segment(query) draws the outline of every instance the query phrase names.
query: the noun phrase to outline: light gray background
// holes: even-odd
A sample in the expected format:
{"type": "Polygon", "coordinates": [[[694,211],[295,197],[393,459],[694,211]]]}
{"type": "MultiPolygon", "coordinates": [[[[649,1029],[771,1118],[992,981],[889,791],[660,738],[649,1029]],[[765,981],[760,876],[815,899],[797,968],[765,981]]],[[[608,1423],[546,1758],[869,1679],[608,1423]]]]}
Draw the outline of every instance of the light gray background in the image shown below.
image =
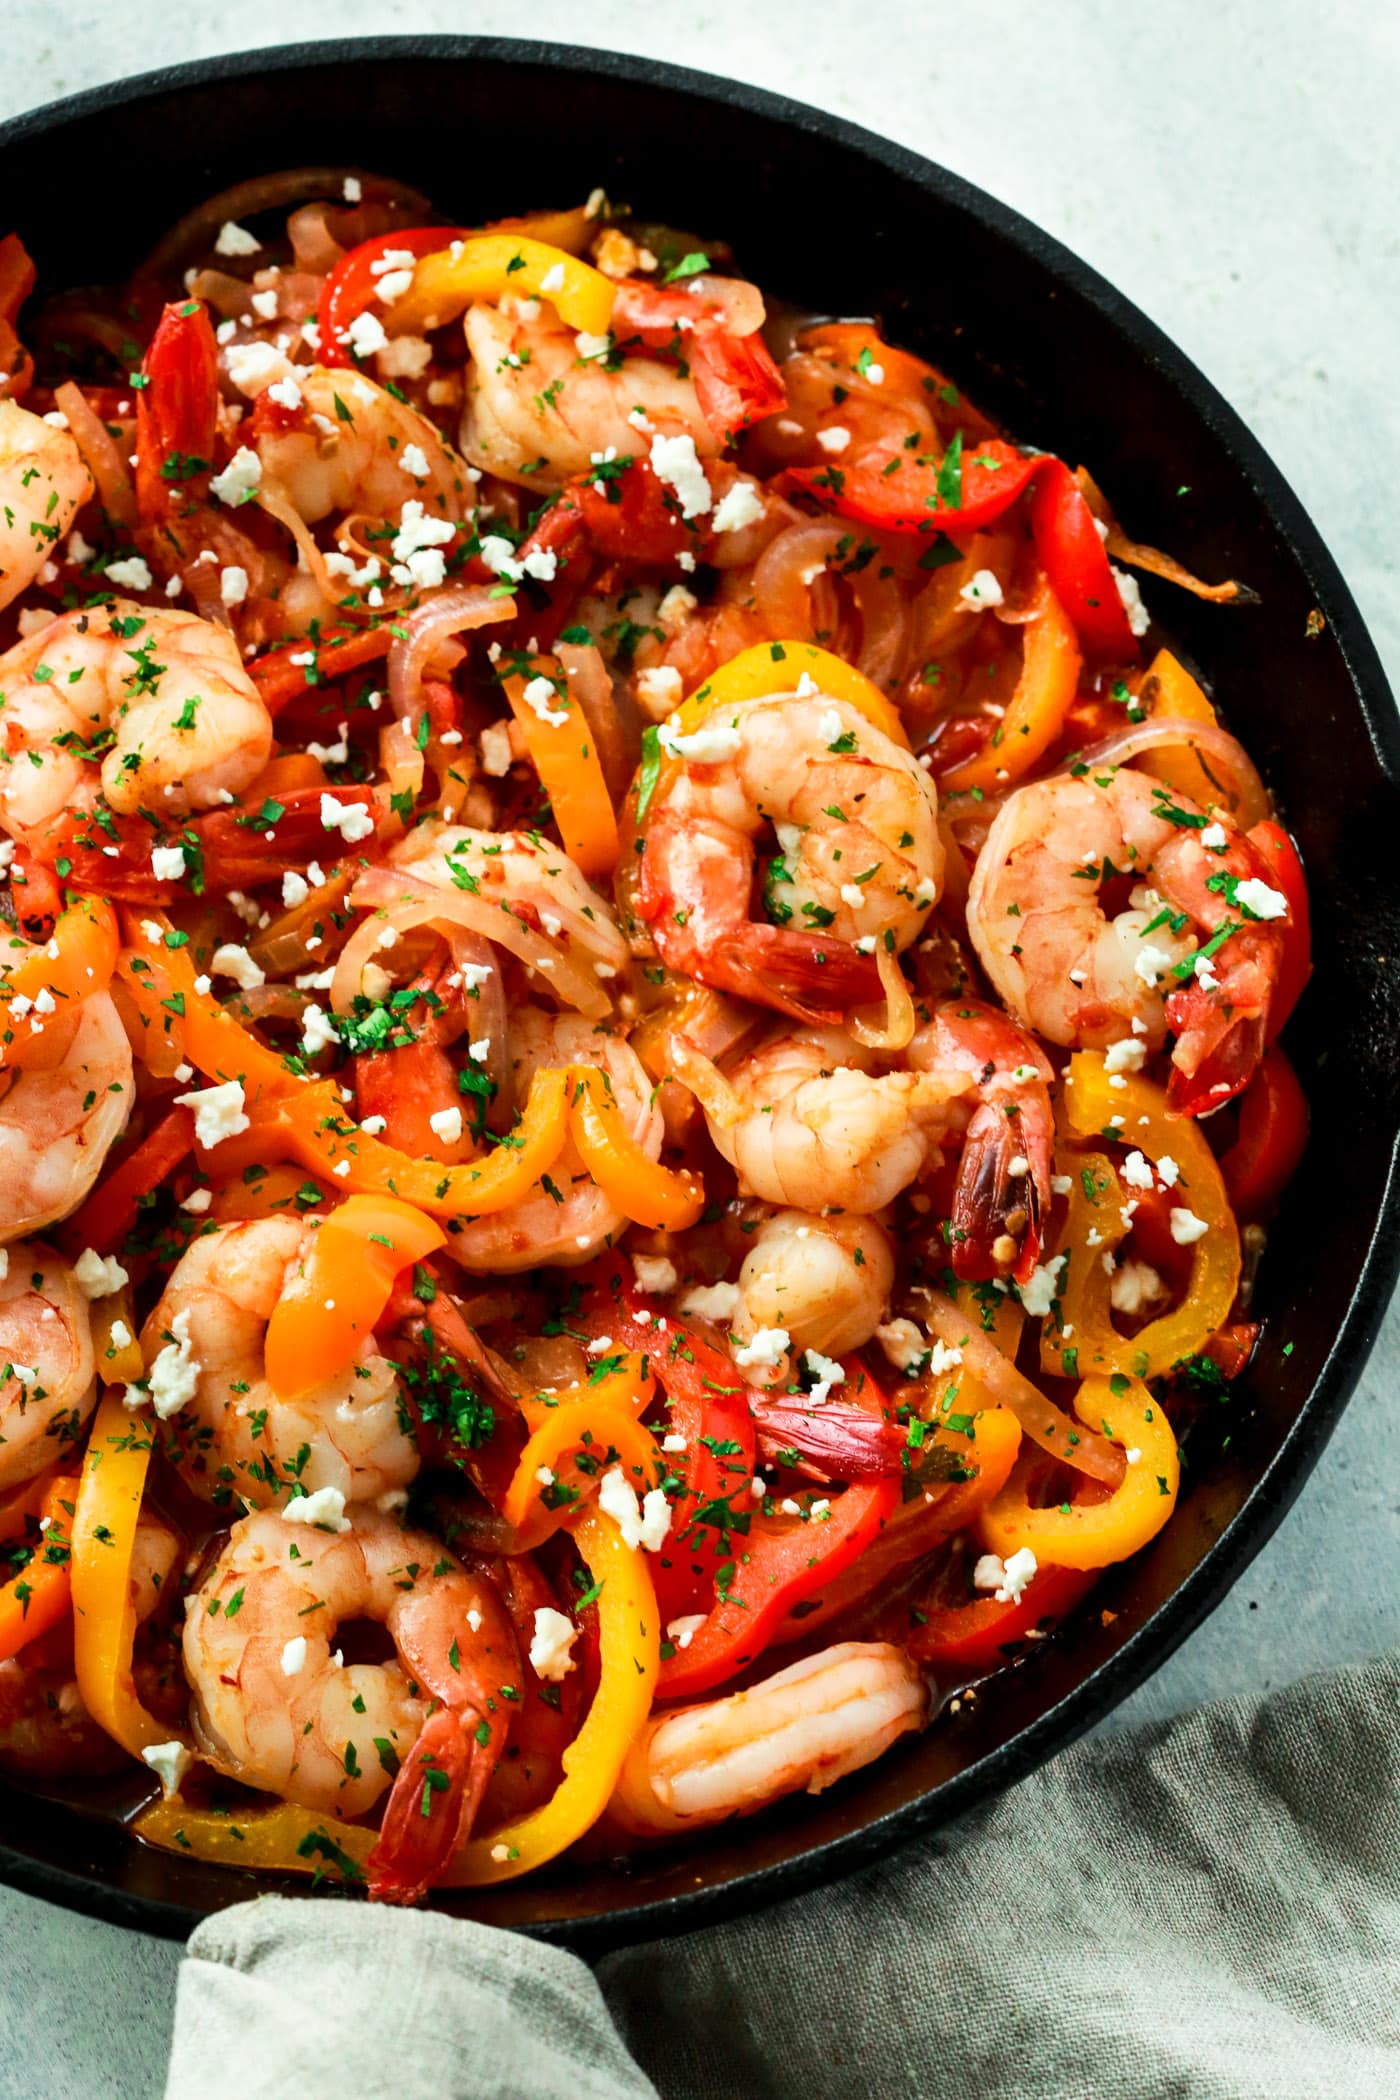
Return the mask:
{"type": "MultiPolygon", "coordinates": [[[[455,7],[442,0],[244,0],[75,4],[75,0],[8,0],[0,114],[161,64],[279,40],[434,29],[491,32],[628,49],[753,81],[836,111],[925,152],[1027,213],[1104,272],[1172,334],[1242,412],[1293,484],[1337,555],[1395,681],[1400,683],[1396,540],[1400,519],[1400,131],[1400,9],[1384,0],[1004,0],[994,9],[960,0],[543,0],[455,7]]],[[[1297,1509],[1217,1614],[1116,1717],[1115,1724],[1168,1713],[1219,1693],[1284,1683],[1315,1667],[1371,1655],[1400,1641],[1400,1437],[1392,1398],[1400,1329],[1393,1311],[1367,1377],[1297,1509]]],[[[0,2097],[131,2100],[160,2092],[177,1951],[0,1891],[0,2097]]],[[[94,196],[120,194],[120,170],[93,170],[94,196]]],[[[372,137],[347,140],[347,156],[374,162],[372,137]]],[[[11,196],[0,214],[23,230],[23,196],[11,196]]],[[[531,196],[527,142],[521,160],[522,203],[531,196]]]]}

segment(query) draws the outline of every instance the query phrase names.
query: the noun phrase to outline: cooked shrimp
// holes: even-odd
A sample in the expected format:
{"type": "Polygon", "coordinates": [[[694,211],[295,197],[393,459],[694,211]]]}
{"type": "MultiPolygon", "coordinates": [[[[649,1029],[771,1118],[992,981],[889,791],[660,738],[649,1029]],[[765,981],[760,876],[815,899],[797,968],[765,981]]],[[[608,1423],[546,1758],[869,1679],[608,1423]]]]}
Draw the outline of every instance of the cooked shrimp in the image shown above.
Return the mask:
{"type": "Polygon", "coordinates": [[[744,1260],[738,1279],[739,1298],[729,1328],[744,1343],[760,1329],[785,1329],[793,1352],[811,1350],[836,1358],[865,1345],[883,1318],[894,1279],[894,1250],[888,1232],[874,1217],[857,1215],[821,1216],[788,1208],[774,1213],[761,1224],[744,1260]]]}
{"type": "Polygon", "coordinates": [[[766,1202],[816,1212],[828,1209],[868,1215],[881,1210],[939,1157],[939,1142],[949,1125],[948,1101],[968,1090],[969,1078],[962,1072],[877,1072],[875,1056],[840,1031],[812,1029],[778,1034],[741,1061],[727,1076],[731,1099],[723,1114],[715,1102],[705,1104],[711,1138],[747,1188],[766,1202]]]}
{"type": "MultiPolygon", "coordinates": [[[[90,1718],[73,1673],[71,1625],[59,1628],[0,1665],[0,1769],[45,1779],[98,1777],[124,1768],[130,1755],[90,1718]]],[[[139,1626],[148,1621],[170,1594],[168,1586],[181,1547],[177,1535],[159,1519],[143,1513],[137,1523],[128,1592],[139,1626]]],[[[147,1708],[171,1712],[172,1673],[165,1659],[144,1655],[135,1662],[138,1693],[147,1708]]]]}
{"type": "Polygon", "coordinates": [[[320,1220],[280,1216],[230,1223],[195,1239],[177,1264],[143,1329],[142,1343],[148,1367],[166,1350],[175,1373],[194,1386],[190,1398],[171,1419],[182,1470],[196,1492],[219,1505],[265,1507],[285,1501],[296,1490],[334,1489],[348,1501],[368,1500],[406,1485],[418,1471],[418,1452],[400,1417],[400,1385],[395,1369],[369,1337],[352,1366],[293,1402],[278,1398],[267,1381],[264,1352],[267,1326],[289,1277],[305,1258],[320,1220]]]}
{"type": "Polygon", "coordinates": [[[123,814],[152,813],[157,821],[217,807],[241,793],[265,766],[271,751],[271,719],[229,633],[181,611],[149,609],[120,599],[111,605],[64,614],[0,658],[0,827],[21,841],[35,838],[57,817],[95,804],[99,790],[112,810],[123,814]]]}
{"type": "Polygon", "coordinates": [[[552,491],[585,472],[598,457],[635,455],[651,442],[638,429],[692,437],[698,457],[716,457],[723,447],[701,412],[693,381],[670,366],[645,356],[628,356],[621,366],[597,354],[581,356],[581,338],[560,322],[547,302],[504,301],[499,307],[475,304],[465,316],[466,339],[471,358],[461,434],[462,451],[473,465],[530,489],[552,491]],[[629,420],[640,408],[644,424],[629,420]]]}
{"type": "Polygon", "coordinates": [[[651,1718],[629,1753],[610,1806],[611,1815],[626,1828],[642,1834],[669,1834],[753,1813],[783,1795],[800,1790],[815,1794],[876,1759],[904,1733],[922,1728],[928,1718],[929,1696],[919,1671],[902,1650],[890,1644],[846,1642],[800,1660],[750,1688],[721,1699],[651,1718]]]}
{"type": "Polygon", "coordinates": [[[0,609],[7,605],[35,579],[69,529],[79,508],[93,496],[94,484],[72,436],[8,399],[0,400],[0,609]]]}
{"type": "Polygon", "coordinates": [[[1042,1221],[1049,1216],[1055,1124],[1047,1090],[1055,1072],[1033,1038],[993,1007],[964,1000],[949,1000],[917,1031],[907,1050],[908,1063],[917,1071],[966,1074],[973,1084],[969,1092],[949,1104],[948,1126],[955,1131],[966,1121],[953,1208],[952,1266],[959,1277],[976,1280],[1012,1274],[1019,1283],[1028,1281],[1040,1254],[1042,1221]]]}
{"type": "Polygon", "coordinates": [[[724,709],[676,748],[680,762],[658,787],[645,827],[639,905],[664,961],[677,972],[801,1019],[836,1023],[851,1006],[883,997],[874,951],[878,941],[903,949],[916,939],[940,890],[944,859],[934,787],[915,759],[845,701],[801,693],[759,698],[724,709]],[[764,871],[764,899],[772,925],[750,920],[756,840],[770,826],[777,839],[764,871]]]}
{"type": "Polygon", "coordinates": [[[125,1126],[134,1096],[132,1051],[112,998],[106,991],[93,994],[71,1010],[46,1021],[46,1041],[64,1045],[55,1065],[17,1070],[0,1100],[0,1245],[42,1230],[75,1209],[93,1188],[110,1148],[125,1126]]]}
{"type": "MultiPolygon", "coordinates": [[[[546,1264],[569,1266],[585,1262],[627,1222],[592,1179],[571,1137],[544,1181],[510,1209],[467,1221],[450,1235],[444,1251],[467,1270],[480,1273],[523,1270],[546,1264]]],[[[659,1159],[665,1128],[652,1083],[634,1050],[624,1041],[574,1014],[548,1015],[528,1006],[511,1017],[510,1077],[517,1101],[525,1098],[533,1072],[575,1063],[599,1065],[608,1075],[629,1134],[650,1159],[659,1159]]]]}
{"type": "Polygon", "coordinates": [[[1219,1104],[1246,1083],[1260,1054],[1281,951],[1286,899],[1268,886],[1263,857],[1221,817],[1207,825],[1205,814],[1142,772],[1121,768],[1076,778],[1059,774],[1013,792],[995,819],[974,869],[968,902],[967,925],[983,967],[1014,1015],[1039,1034],[1064,1046],[1105,1048],[1131,1035],[1152,1051],[1162,1046],[1169,1025],[1176,1033],[1172,1104],[1192,1111],[1219,1104]],[[1102,898],[1103,885],[1119,877],[1133,878],[1127,907],[1108,917],[1102,898]],[[1197,942],[1228,923],[1237,928],[1212,957],[1197,953],[1197,942]],[[1233,902],[1242,883],[1261,910],[1233,902]]]}
{"type": "Polygon", "coordinates": [[[430,515],[457,520],[473,505],[473,488],[464,465],[425,416],[363,375],[317,367],[296,370],[293,382],[300,396],[299,408],[268,417],[260,398],[253,422],[252,443],[261,461],[264,479],[285,491],[297,515],[308,524],[336,514],[363,513],[374,519],[399,518],[404,502],[417,500],[430,515]]]}
{"type": "Polygon", "coordinates": [[[627,965],[630,953],[608,906],[565,852],[537,834],[481,831],[429,821],[418,824],[392,852],[393,863],[407,874],[449,890],[468,890],[503,906],[576,954],[600,977],[608,979],[627,965]]]}
{"type": "Polygon", "coordinates": [[[267,1511],[239,1521],[187,1608],[183,1647],[195,1738],[201,1755],[225,1776],[314,1810],[354,1819],[372,1809],[397,1775],[377,1859],[376,1894],[412,1897],[447,1862],[506,1746],[512,1709],[502,1687],[520,1687],[521,1662],[509,1616],[489,1578],[468,1573],[434,1538],[363,1509],[335,1535],[267,1511]],[[332,1646],[341,1625],[368,1619],[383,1625],[396,1653],[383,1663],[342,1662],[332,1646]]]}
{"type": "Polygon", "coordinates": [[[0,1363],[4,1366],[0,1394],[0,1489],[11,1489],[64,1458],[91,1414],[96,1395],[89,1303],[66,1260],[39,1241],[12,1241],[0,1285],[0,1363]]]}

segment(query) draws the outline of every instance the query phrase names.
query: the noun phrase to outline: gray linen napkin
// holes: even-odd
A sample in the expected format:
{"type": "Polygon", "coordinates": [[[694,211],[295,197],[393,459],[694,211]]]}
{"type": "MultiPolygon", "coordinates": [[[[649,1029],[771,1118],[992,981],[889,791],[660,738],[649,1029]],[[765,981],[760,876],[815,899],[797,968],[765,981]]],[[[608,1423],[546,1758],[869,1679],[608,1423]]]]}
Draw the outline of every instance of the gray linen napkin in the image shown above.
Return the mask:
{"type": "Polygon", "coordinates": [[[654,2090],[624,2053],[615,2028],[666,2100],[894,2100],[900,2095],[1001,2100],[1395,2100],[1400,2093],[1400,1661],[1389,1659],[1302,1683],[1257,1702],[1224,1702],[1168,1723],[1079,1746],[965,1823],[835,1887],[730,1925],[606,1957],[595,1980],[573,1956],[440,1918],[269,1899],[228,1912],[197,1930],[181,1975],[168,2100],[331,2100],[640,2099],[654,2090]]]}

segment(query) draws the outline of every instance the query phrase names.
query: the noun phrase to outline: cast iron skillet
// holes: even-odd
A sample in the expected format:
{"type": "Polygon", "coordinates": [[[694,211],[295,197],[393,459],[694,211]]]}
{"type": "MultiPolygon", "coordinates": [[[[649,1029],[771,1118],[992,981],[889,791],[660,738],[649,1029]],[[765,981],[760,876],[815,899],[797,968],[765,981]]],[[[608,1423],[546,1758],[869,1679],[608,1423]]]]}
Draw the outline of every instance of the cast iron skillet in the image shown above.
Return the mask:
{"type": "MultiPolygon", "coordinates": [[[[1291,491],[1237,416],[1161,332],[1091,270],[1026,221],[919,156],[781,97],[643,60],[491,39],[407,38],[300,46],[206,62],[87,93],[0,127],[0,186],[41,269],[41,289],[122,275],[189,206],[236,180],[285,165],[355,161],[416,183],[463,223],[576,198],[597,183],[651,217],[733,240],[743,268],[771,292],[825,312],[882,315],[891,338],[942,365],[1021,438],[1091,464],[1134,537],[1169,548],[1201,575],[1243,577],[1261,596],[1256,609],[1221,611],[1149,582],[1150,601],[1205,670],[1300,840],[1311,877],[1317,974],[1288,1040],[1313,1102],[1313,1143],[1271,1238],[1257,1304],[1268,1320],[1257,1360],[1229,1404],[1229,1447],[1189,1466],[1178,1510],[1155,1545],[1095,1591],[1090,1614],[963,1712],[836,1789],[650,1859],[574,1867],[441,1906],[587,1949],[693,1927],[841,1875],[958,1814],[1024,1775],[1120,1702],[1214,1607],[1279,1523],[1330,1436],[1366,1358],[1400,1263],[1395,972],[1400,933],[1388,851],[1399,827],[1400,730],[1377,656],[1335,566],[1291,491]],[[121,197],[94,245],[93,192],[101,185],[121,197]]],[[[0,1875],[37,1894],[122,1923],[182,1937],[202,1915],[276,1883],[155,1853],[68,1804],[0,1787],[0,1875]]]]}

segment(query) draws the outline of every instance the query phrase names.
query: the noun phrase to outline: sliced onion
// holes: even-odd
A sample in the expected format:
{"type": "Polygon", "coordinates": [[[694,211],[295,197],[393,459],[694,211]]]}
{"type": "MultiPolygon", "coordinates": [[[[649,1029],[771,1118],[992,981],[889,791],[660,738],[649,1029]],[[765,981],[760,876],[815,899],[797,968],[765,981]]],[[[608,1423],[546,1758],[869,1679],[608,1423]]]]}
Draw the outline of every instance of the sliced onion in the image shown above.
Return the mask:
{"type": "Polygon", "coordinates": [[[1217,724],[1181,717],[1153,717],[1139,724],[1130,724],[1079,754],[1077,763],[1091,768],[1107,765],[1120,766],[1149,750],[1185,748],[1195,753],[1209,775],[1229,797],[1238,822],[1246,829],[1269,814],[1270,802],[1260,776],[1238,740],[1217,724]]]}
{"type": "Polygon", "coordinates": [[[336,925],[337,909],[358,872],[353,866],[337,870],[326,884],[311,890],[302,901],[251,937],[247,945],[250,954],[269,977],[286,977],[301,971],[324,968],[341,937],[336,925]]]}
{"type": "Polygon", "coordinates": [[[857,1041],[868,1048],[889,1052],[902,1051],[912,1040],[916,1026],[915,1008],[910,990],[897,957],[880,944],[877,948],[877,966],[886,1001],[883,1025],[874,1025],[861,1018],[861,1009],[851,1015],[851,1029],[857,1041]]]}
{"type": "Polygon", "coordinates": [[[515,598],[493,596],[489,587],[476,584],[453,584],[437,591],[395,625],[397,636],[388,653],[388,690],[395,716],[415,731],[424,704],[421,691],[423,675],[434,654],[453,635],[514,618],[516,606],[515,598]]]}
{"type": "MultiPolygon", "coordinates": [[[[557,999],[596,1021],[607,1017],[612,1003],[594,975],[580,968],[560,943],[528,926],[505,906],[466,891],[448,890],[408,874],[386,868],[371,868],[361,875],[348,899],[352,908],[377,912],[379,931],[387,924],[402,932],[414,926],[457,924],[516,955],[527,967],[538,971],[557,999]]],[[[351,955],[358,933],[342,956],[331,989],[331,1003],[335,1011],[346,1012],[359,990],[359,972],[370,951],[366,947],[352,966],[351,955]]]]}
{"type": "Polygon", "coordinates": [[[933,1288],[925,1288],[918,1293],[924,1323],[934,1338],[960,1350],[964,1367],[996,1401],[1015,1414],[1026,1436],[1055,1458],[1113,1487],[1120,1485],[1124,1463],[1121,1452],[1110,1441],[1069,1417],[1022,1374],[978,1327],[976,1317],[933,1288]]]}
{"type": "Polygon", "coordinates": [[[250,315],[249,299],[251,287],[247,281],[215,268],[197,270],[189,285],[189,295],[209,306],[218,317],[245,321],[250,315]]]}
{"type": "Polygon", "coordinates": [[[325,565],[325,557],[309,528],[297,512],[285,487],[274,479],[263,479],[255,490],[255,501],[261,509],[284,527],[296,543],[300,564],[313,578],[326,599],[333,604],[343,595],[342,588],[331,576],[325,565]]]}
{"type": "Polygon", "coordinates": [[[693,1047],[684,1036],[677,1034],[670,1039],[673,1062],[671,1075],[692,1093],[707,1116],[722,1129],[733,1128],[747,1112],[738,1094],[711,1059],[693,1047]]]}
{"type": "Polygon", "coordinates": [[[329,208],[323,201],[301,206],[290,215],[287,225],[287,235],[292,247],[294,262],[299,270],[322,277],[329,275],[346,252],[344,243],[338,240],[328,224],[329,208]]]}
{"type": "Polygon", "coordinates": [[[629,753],[619,715],[612,678],[597,646],[560,643],[556,652],[568,678],[569,694],[577,701],[591,731],[606,784],[614,803],[619,802],[627,789],[639,752],[629,753]]]}
{"type": "MultiPolygon", "coordinates": [[[[277,171],[246,180],[220,192],[196,206],[168,230],[135,274],[139,277],[161,277],[179,272],[190,257],[212,246],[223,224],[316,198],[341,200],[346,176],[357,171],[348,166],[316,165],[277,171]]],[[[404,183],[378,176],[360,176],[362,188],[379,198],[397,203],[421,221],[431,222],[433,210],[430,200],[404,183]]]]}
{"type": "Polygon", "coordinates": [[[136,521],[137,511],[134,487],[128,465],[106,427],[76,383],[67,380],[54,390],[55,405],[68,419],[69,429],[96,485],[106,512],[114,524],[128,528],[136,521]]]}

